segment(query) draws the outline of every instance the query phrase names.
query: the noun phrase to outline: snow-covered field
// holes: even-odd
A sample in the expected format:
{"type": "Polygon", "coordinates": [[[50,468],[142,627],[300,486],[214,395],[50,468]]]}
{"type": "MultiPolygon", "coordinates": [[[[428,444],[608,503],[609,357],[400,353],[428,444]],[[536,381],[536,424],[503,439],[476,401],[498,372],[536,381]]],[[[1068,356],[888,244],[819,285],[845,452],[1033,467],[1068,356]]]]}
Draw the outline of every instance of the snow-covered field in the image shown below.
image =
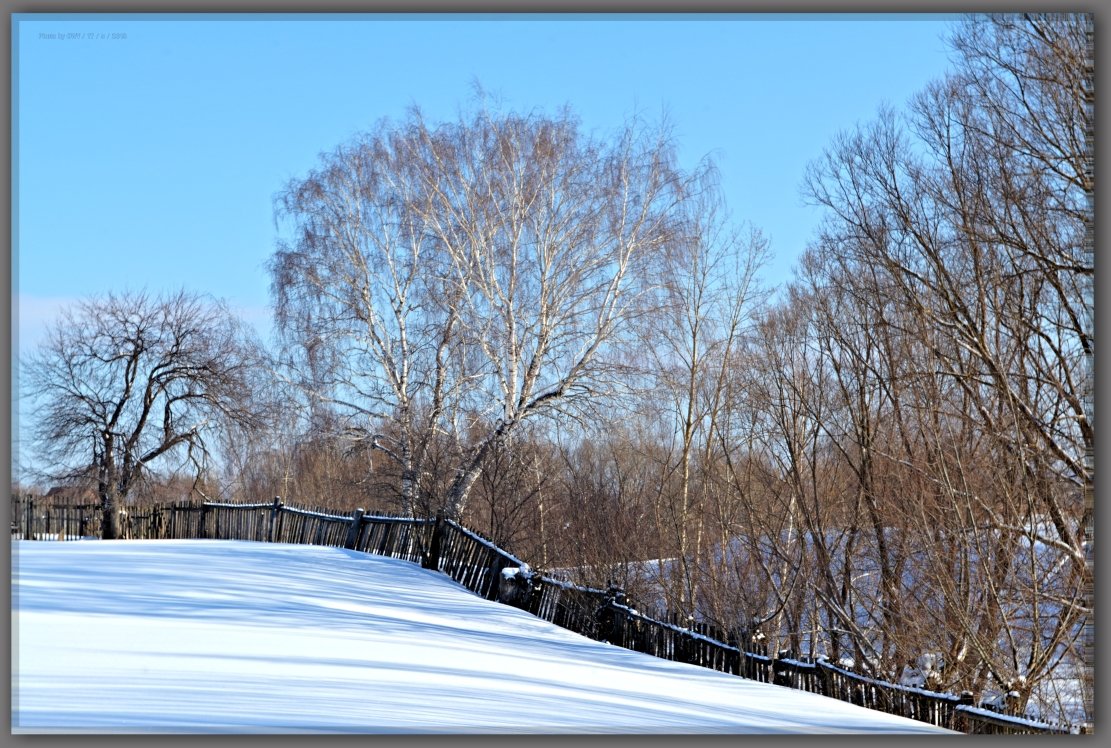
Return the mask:
{"type": "Polygon", "coordinates": [[[939,733],[938,728],[822,697],[663,660],[586,639],[510,607],[477,598],[446,577],[402,561],[325,547],[194,540],[174,541],[13,542],[12,732],[206,732],[729,733],[939,733]]]}

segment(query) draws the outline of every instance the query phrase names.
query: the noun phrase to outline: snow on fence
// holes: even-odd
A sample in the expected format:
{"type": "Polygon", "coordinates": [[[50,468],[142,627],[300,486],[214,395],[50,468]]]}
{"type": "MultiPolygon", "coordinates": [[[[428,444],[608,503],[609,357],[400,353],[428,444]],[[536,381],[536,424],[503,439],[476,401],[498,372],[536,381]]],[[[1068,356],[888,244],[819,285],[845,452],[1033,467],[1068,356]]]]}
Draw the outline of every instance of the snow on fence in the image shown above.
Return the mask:
{"type": "MultiPolygon", "coordinates": [[[[582,586],[531,571],[527,564],[478,534],[450,520],[370,515],[358,508],[349,516],[288,506],[277,498],[270,502],[161,505],[121,511],[121,535],[135,539],[220,539],[333,546],[406,560],[446,574],[475,594],[516,606],[554,624],[596,640],[659,657],[810,692],[967,733],[980,734],[1068,734],[1075,729],[1002,714],[973,706],[970,695],[956,696],[875,680],[822,660],[808,662],[744,651],[737,638],[705,625],[684,625],[651,617],[629,606],[620,588],[606,590],[582,586]]],[[[94,504],[64,504],[12,496],[12,536],[30,540],[64,540],[99,536],[101,507],[94,504]]]]}

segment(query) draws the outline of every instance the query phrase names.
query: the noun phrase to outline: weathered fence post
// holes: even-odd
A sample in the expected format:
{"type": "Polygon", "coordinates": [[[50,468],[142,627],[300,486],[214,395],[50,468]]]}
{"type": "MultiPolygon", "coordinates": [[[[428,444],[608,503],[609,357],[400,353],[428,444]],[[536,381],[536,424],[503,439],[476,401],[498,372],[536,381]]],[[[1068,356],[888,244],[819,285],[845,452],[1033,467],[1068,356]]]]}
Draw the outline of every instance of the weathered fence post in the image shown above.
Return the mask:
{"type": "Polygon", "coordinates": [[[198,535],[201,539],[205,539],[208,537],[207,532],[207,523],[206,521],[209,508],[206,502],[202,502],[200,510],[200,523],[198,535]]]}
{"type": "Polygon", "coordinates": [[[274,542],[274,534],[276,521],[281,508],[281,498],[275,495],[270,512],[268,533],[267,538],[267,542],[274,542]]]}
{"type": "Polygon", "coordinates": [[[509,562],[500,554],[493,554],[491,559],[487,567],[487,571],[485,577],[487,583],[484,598],[491,600],[497,600],[498,596],[502,569],[507,567],[509,562]]]}
{"type": "Polygon", "coordinates": [[[356,549],[359,538],[361,534],[362,524],[362,520],[365,513],[364,509],[360,508],[356,508],[353,513],[345,542],[344,547],[352,550],[356,549]]]}
{"type": "Polygon", "coordinates": [[[772,663],[772,667],[773,675],[772,680],[772,684],[791,687],[790,668],[783,660],[789,657],[790,651],[786,649],[780,649],[772,663]]]}
{"type": "Polygon", "coordinates": [[[436,517],[429,549],[424,558],[422,563],[422,567],[428,569],[438,570],[440,561],[443,531],[444,518],[442,513],[438,513],[436,517]]]}
{"type": "Polygon", "coordinates": [[[727,658],[728,666],[724,671],[736,675],[742,675],[743,671],[744,652],[742,648],[743,637],[739,635],[735,628],[730,628],[726,633],[725,643],[730,647],[736,650],[736,652],[728,651],[727,658]]]}
{"type": "Polygon", "coordinates": [[[619,605],[617,597],[610,602],[610,607],[613,612],[613,616],[611,636],[609,640],[612,644],[623,647],[628,647],[627,639],[628,627],[629,623],[623,597],[619,605]]]}
{"type": "Polygon", "coordinates": [[[24,539],[27,540],[33,539],[33,529],[34,511],[33,507],[34,503],[33,496],[28,493],[26,504],[24,535],[24,539]]]}
{"type": "Polygon", "coordinates": [[[828,661],[825,655],[819,655],[815,663],[816,667],[817,680],[818,688],[817,693],[824,696],[831,697],[835,697],[835,690],[832,683],[832,675],[828,668],[823,667],[828,661]]]}
{"type": "MultiPolygon", "coordinates": [[[[964,733],[973,733],[973,728],[972,721],[967,718],[964,711],[958,708],[954,708],[952,712],[952,724],[948,725],[939,725],[964,733]]],[[[974,697],[972,691],[962,691],[959,697],[958,706],[974,706],[974,697]]]]}
{"type": "Polygon", "coordinates": [[[618,606],[624,602],[624,591],[610,581],[601,604],[594,614],[597,627],[597,640],[617,644],[617,615],[619,611],[618,606]]]}

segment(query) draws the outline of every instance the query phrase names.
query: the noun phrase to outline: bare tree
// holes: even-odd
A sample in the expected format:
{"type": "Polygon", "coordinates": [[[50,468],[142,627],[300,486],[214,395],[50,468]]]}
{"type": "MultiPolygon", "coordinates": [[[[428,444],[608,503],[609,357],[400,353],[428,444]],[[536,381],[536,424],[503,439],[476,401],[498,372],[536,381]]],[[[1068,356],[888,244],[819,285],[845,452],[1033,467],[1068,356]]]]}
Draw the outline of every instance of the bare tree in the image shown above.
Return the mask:
{"type": "Polygon", "coordinates": [[[36,404],[36,442],[46,457],[54,461],[57,477],[92,476],[104,510],[103,538],[110,539],[118,536],[118,510],[138,482],[157,465],[188,467],[198,476],[205,471],[210,453],[208,438],[222,425],[252,426],[260,417],[251,408],[254,376],[258,373],[259,357],[244,326],[221,304],[184,291],[154,298],[145,293],[112,294],[78,303],[64,312],[43,343],[23,366],[28,395],[36,404]]]}
{"type": "Polygon", "coordinates": [[[713,459],[718,421],[734,356],[762,298],[755,276],[766,256],[767,244],[757,230],[744,233],[730,224],[715,190],[705,189],[688,204],[685,237],[667,256],[653,308],[641,321],[643,341],[639,358],[651,385],[644,393],[658,411],[655,417],[672,427],[669,448],[660,453],[665,460],[660,471],[662,484],[654,512],[659,534],[672,542],[661,550],[676,560],[674,577],[665,582],[670,609],[685,615],[693,614],[698,593],[697,562],[707,549],[705,520],[713,486],[707,479],[708,463],[713,459]]]}
{"type": "Polygon", "coordinates": [[[666,461],[661,454],[668,449],[655,422],[632,411],[626,411],[619,422],[599,423],[577,433],[559,433],[558,458],[551,466],[559,475],[551,493],[549,525],[556,527],[548,542],[551,554],[574,580],[597,587],[613,583],[623,587],[640,604],[658,605],[661,588],[656,560],[660,559],[660,549],[668,546],[656,535],[652,514],[662,489],[666,461]]]}
{"type": "Polygon", "coordinates": [[[921,529],[937,548],[949,548],[950,578],[937,583],[952,594],[945,606],[960,632],[954,655],[974,691],[990,676],[998,688],[1015,693],[1020,710],[1035,683],[1046,677],[1075,645],[1091,605],[1082,598],[1091,576],[1082,529],[1086,519],[1081,497],[1092,486],[1091,350],[1090,284],[1094,266],[1084,244],[1092,223],[1089,202],[1094,185],[1085,141],[1092,124],[1086,60],[1090,20],[1080,14],[967,17],[954,36],[957,70],[919,95],[905,119],[885,111],[874,124],[840,138],[809,175],[808,194],[830,212],[821,237],[822,250],[843,256],[843,287],[896,321],[917,351],[900,365],[907,384],[891,403],[901,438],[876,442],[878,456],[919,469],[933,506],[921,512],[921,529]],[[947,507],[945,532],[936,525],[938,505],[947,507]]]}
{"type": "Polygon", "coordinates": [[[875,642],[863,631],[864,623],[857,614],[858,599],[852,581],[857,572],[855,550],[860,541],[862,517],[850,482],[846,481],[836,439],[847,425],[845,404],[838,390],[838,378],[817,309],[821,301],[802,287],[790,287],[786,302],[766,314],[759,329],[752,385],[746,390],[759,414],[755,442],[772,471],[768,477],[774,517],[763,519],[757,527],[775,529],[750,539],[752,556],[762,555],[781,587],[768,635],[771,642],[785,636],[795,651],[822,649],[836,659],[848,648],[859,663],[876,660],[875,642]],[[802,577],[799,584],[789,583],[795,574],[802,577]],[[814,598],[808,604],[796,599],[807,596],[814,598]]]}
{"type": "Polygon", "coordinates": [[[455,517],[464,510],[470,489],[495,447],[527,420],[577,412],[616,387],[620,358],[612,355],[656,260],[671,242],[673,211],[683,201],[686,178],[675,165],[673,149],[667,139],[631,125],[610,142],[584,135],[568,111],[554,117],[480,114],[431,128],[416,110],[398,125],[384,123],[337,150],[306,178],[292,181],[279,206],[296,227],[296,237],[277,251],[271,263],[280,327],[288,344],[287,358],[316,397],[341,406],[353,434],[391,456],[400,467],[403,504],[415,506],[434,445],[445,437],[457,448],[451,477],[437,503],[455,517]]]}

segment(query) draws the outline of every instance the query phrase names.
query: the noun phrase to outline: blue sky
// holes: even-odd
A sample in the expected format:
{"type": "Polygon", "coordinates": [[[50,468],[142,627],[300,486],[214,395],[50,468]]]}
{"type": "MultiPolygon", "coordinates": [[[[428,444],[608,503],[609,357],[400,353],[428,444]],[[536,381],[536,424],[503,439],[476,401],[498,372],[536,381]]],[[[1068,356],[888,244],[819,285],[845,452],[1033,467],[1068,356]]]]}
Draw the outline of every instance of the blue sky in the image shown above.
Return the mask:
{"type": "Polygon", "coordinates": [[[511,108],[550,110],[569,103],[587,129],[612,130],[636,110],[653,119],[666,110],[689,165],[710,154],[719,162],[727,202],[735,217],[764,230],[776,255],[767,280],[783,281],[817,225],[818,213],[802,205],[799,188],[807,162],[818,157],[838,131],[869,120],[883,102],[897,106],[948,67],[944,35],[953,16],[900,15],[480,16],[113,16],[23,14],[15,16],[15,194],[17,288],[22,348],[33,344],[43,320],[65,301],[110,290],[185,287],[223,297],[266,328],[269,298],[265,264],[277,237],[271,199],[286,181],[311,169],[319,156],[382,117],[398,118],[415,103],[433,120],[450,117],[470,99],[476,81],[511,108]]]}
{"type": "Polygon", "coordinates": [[[272,198],[289,179],[305,174],[324,153],[383,117],[398,118],[414,103],[433,121],[451,117],[471,99],[476,82],[511,109],[550,111],[569,104],[589,131],[610,132],[636,111],[654,120],[666,111],[688,166],[709,155],[719,163],[725,198],[735,218],[763,230],[775,255],[765,280],[782,283],[818,225],[818,211],[803,205],[799,189],[808,161],[818,158],[838,132],[871,119],[883,103],[898,107],[949,66],[945,37],[954,15],[407,15],[316,16],[264,15],[186,16],[16,14],[13,19],[13,294],[16,300],[20,351],[29,350],[60,306],[78,298],[125,289],[171,290],[183,287],[225,299],[266,333],[269,328],[269,292],[265,265],[278,237],[272,198]]]}

